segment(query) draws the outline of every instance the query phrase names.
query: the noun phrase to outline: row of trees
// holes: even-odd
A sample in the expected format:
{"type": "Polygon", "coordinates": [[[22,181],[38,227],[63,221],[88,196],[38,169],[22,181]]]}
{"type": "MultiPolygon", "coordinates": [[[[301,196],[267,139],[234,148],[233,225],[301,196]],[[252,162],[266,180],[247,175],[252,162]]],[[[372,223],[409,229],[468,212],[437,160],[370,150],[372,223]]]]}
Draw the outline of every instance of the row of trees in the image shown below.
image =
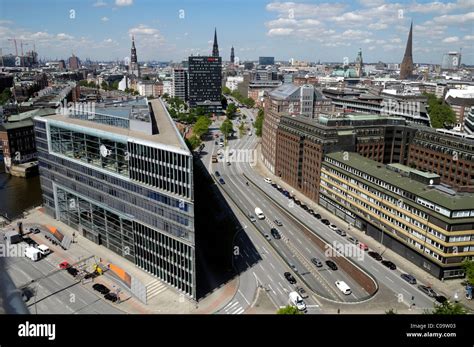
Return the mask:
{"type": "Polygon", "coordinates": [[[262,131],[264,116],[264,112],[262,108],[260,108],[257,115],[256,119],[254,123],[255,131],[256,136],[261,137],[262,135],[262,131]]]}
{"type": "Polygon", "coordinates": [[[455,113],[448,104],[445,103],[443,99],[436,98],[436,95],[428,93],[423,94],[428,98],[429,116],[430,114],[431,123],[433,128],[443,128],[445,124],[454,124],[456,121],[456,117],[455,113]]]}
{"type": "Polygon", "coordinates": [[[255,106],[255,101],[251,98],[242,96],[238,91],[232,91],[227,87],[223,87],[222,89],[222,93],[225,95],[229,95],[233,97],[237,100],[242,104],[246,106],[251,108],[255,106]]]}

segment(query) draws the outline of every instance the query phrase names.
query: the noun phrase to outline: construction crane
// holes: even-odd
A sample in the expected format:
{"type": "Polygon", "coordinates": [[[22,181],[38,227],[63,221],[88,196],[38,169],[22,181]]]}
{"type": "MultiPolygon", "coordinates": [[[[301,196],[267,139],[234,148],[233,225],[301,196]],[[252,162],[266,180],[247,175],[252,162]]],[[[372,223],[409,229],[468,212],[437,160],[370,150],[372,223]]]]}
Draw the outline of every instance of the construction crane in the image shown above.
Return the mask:
{"type": "Polygon", "coordinates": [[[14,43],[15,49],[15,53],[17,57],[18,55],[18,51],[17,42],[15,38],[11,38],[13,39],[8,39],[8,41],[13,41],[14,43]]]}

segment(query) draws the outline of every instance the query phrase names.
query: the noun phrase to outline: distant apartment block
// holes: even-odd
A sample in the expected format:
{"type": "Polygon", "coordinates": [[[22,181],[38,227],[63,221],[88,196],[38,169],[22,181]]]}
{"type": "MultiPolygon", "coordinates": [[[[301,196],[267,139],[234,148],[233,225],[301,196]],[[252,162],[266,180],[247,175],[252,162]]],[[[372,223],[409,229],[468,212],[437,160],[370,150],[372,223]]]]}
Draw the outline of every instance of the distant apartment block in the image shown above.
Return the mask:
{"type": "Polygon", "coordinates": [[[173,70],[172,83],[172,91],[171,96],[173,97],[177,97],[184,101],[188,101],[188,77],[187,70],[182,68],[174,68],[173,70]]]}

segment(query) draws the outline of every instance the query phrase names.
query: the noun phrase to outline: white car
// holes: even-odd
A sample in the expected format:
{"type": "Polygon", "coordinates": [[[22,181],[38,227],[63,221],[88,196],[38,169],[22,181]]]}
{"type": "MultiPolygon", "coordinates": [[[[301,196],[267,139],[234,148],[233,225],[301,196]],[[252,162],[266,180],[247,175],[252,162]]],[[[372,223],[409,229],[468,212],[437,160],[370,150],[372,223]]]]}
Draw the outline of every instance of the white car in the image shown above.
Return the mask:
{"type": "Polygon", "coordinates": [[[271,179],[267,177],[267,178],[264,179],[265,182],[271,184],[272,182],[272,180],[271,179]]]}
{"type": "Polygon", "coordinates": [[[338,230],[338,227],[336,225],[332,224],[331,225],[330,223],[329,228],[334,231],[338,230]]]}
{"type": "Polygon", "coordinates": [[[350,295],[352,292],[349,286],[343,281],[336,281],[335,283],[338,288],[342,293],[346,295],[350,295]]]}
{"type": "Polygon", "coordinates": [[[291,303],[295,306],[296,306],[299,311],[305,311],[306,309],[306,305],[302,298],[301,297],[297,292],[290,292],[289,297],[291,303]]]}

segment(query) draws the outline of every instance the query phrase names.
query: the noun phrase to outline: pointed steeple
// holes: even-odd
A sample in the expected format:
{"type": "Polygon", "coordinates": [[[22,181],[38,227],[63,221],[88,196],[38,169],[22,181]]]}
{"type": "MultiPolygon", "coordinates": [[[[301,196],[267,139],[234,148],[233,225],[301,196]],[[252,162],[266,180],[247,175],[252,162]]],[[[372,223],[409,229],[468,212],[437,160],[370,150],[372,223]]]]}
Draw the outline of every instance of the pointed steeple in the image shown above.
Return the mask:
{"type": "Polygon", "coordinates": [[[219,53],[217,39],[217,31],[215,27],[214,41],[213,46],[212,56],[217,57],[219,56],[219,53]]]}
{"type": "Polygon", "coordinates": [[[137,56],[136,49],[135,45],[134,36],[132,36],[132,40],[131,57],[131,62],[133,63],[137,63],[137,56]]]}
{"type": "Polygon", "coordinates": [[[413,22],[411,22],[411,24],[408,38],[404,56],[401,64],[400,71],[400,79],[407,79],[411,77],[413,73],[414,65],[413,67],[412,45],[412,38],[413,22]]]}

